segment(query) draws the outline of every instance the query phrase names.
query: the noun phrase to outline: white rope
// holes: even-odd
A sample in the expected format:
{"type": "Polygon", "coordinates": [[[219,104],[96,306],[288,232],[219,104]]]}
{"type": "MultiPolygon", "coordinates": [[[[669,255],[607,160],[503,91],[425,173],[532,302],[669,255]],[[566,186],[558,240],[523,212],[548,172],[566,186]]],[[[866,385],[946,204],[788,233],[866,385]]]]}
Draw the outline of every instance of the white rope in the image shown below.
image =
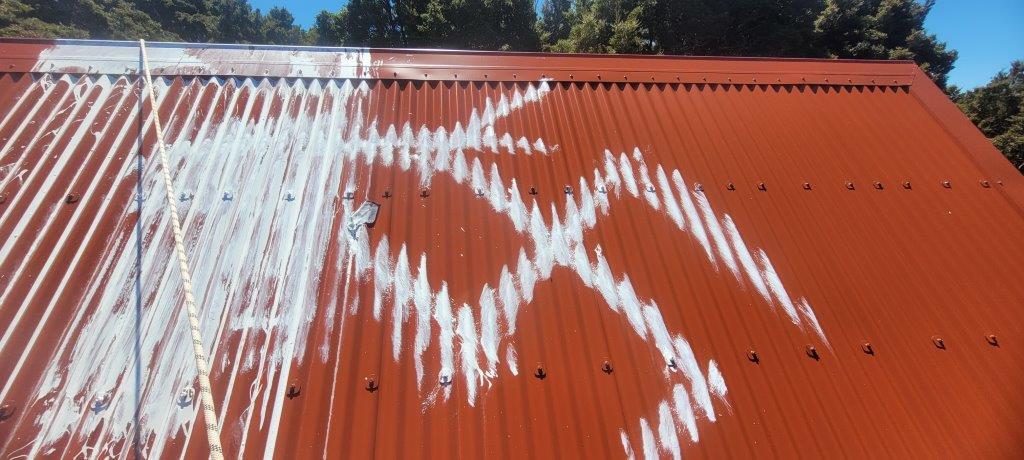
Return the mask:
{"type": "Polygon", "coordinates": [[[180,220],[175,201],[173,186],[162,128],[159,118],[157,102],[150,72],[146,48],[144,40],[139,40],[145,81],[153,115],[159,154],[166,194],[166,203],[169,208],[181,280],[185,296],[185,304],[192,340],[194,360],[196,365],[200,389],[201,405],[205,421],[210,457],[217,460],[223,459],[223,453],[213,397],[209,379],[209,368],[202,340],[198,314],[195,303],[188,261],[184,245],[180,220]]]}

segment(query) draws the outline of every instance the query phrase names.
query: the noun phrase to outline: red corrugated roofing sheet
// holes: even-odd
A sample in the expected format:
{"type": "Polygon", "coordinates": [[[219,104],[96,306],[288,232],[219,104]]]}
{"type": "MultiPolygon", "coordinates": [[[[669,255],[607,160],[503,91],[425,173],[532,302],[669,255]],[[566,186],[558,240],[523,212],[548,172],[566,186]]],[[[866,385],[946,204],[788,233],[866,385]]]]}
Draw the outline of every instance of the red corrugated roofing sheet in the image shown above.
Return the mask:
{"type": "MultiPolygon", "coordinates": [[[[229,457],[576,457],[1015,456],[1023,450],[1024,286],[1024,181],[913,63],[553,55],[153,44],[150,51],[185,232],[225,448],[229,457]],[[364,201],[380,204],[377,220],[368,225],[354,216],[364,201]]],[[[205,430],[193,394],[195,373],[155,151],[151,106],[140,96],[139,51],[134,43],[5,41],[0,59],[0,235],[0,450],[4,457],[206,457],[205,430]]]]}

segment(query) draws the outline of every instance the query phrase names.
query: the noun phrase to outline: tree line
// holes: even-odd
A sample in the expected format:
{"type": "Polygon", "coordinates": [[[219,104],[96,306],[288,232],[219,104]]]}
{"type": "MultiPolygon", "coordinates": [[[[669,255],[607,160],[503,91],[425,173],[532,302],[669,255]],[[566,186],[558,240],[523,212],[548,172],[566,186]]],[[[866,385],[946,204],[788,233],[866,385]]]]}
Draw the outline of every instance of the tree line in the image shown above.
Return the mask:
{"type": "Polygon", "coordinates": [[[946,83],[958,54],[924,29],[924,22],[935,0],[657,0],[543,0],[537,9],[534,0],[350,0],[339,11],[322,11],[308,30],[296,25],[292,13],[278,6],[264,13],[244,0],[0,0],[0,36],[59,38],[135,39],[198,42],[467,49],[488,50],[779,57],[802,57],[913,60],[957,101],[968,115],[1020,168],[1024,168],[1024,124],[1021,106],[1021,64],[997,75],[989,85],[965,92],[946,83]]]}

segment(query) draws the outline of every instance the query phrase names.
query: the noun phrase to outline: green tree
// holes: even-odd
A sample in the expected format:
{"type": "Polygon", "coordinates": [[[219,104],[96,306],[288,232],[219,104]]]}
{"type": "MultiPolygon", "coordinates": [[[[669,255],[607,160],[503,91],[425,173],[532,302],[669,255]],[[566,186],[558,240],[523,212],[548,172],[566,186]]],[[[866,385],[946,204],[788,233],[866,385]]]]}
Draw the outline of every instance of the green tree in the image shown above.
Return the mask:
{"type": "Polygon", "coordinates": [[[221,0],[216,5],[216,11],[218,22],[216,41],[230,43],[263,43],[262,16],[258,10],[254,10],[246,0],[221,0]]]}
{"type": "MultiPolygon", "coordinates": [[[[216,37],[219,23],[216,9],[212,0],[133,0],[139,9],[147,13],[165,29],[174,33],[183,40],[190,42],[207,42],[216,37]]],[[[66,3],[75,3],[73,0],[66,3]]],[[[86,0],[80,0],[83,4],[86,0]]]]}
{"type": "Polygon", "coordinates": [[[959,107],[992,142],[1018,169],[1024,172],[1024,61],[1019,60],[1012,63],[1009,70],[997,73],[988,84],[960,94],[955,94],[954,98],[959,107]]]}
{"type": "Polygon", "coordinates": [[[294,24],[294,16],[287,10],[280,7],[273,7],[263,19],[262,30],[263,43],[272,44],[288,44],[292,45],[304,43],[305,35],[301,28],[294,24]]]}
{"type": "Polygon", "coordinates": [[[552,46],[561,40],[568,38],[572,25],[572,0],[544,0],[540,9],[541,15],[537,22],[536,26],[538,37],[542,44],[545,50],[550,50],[552,46]]]}

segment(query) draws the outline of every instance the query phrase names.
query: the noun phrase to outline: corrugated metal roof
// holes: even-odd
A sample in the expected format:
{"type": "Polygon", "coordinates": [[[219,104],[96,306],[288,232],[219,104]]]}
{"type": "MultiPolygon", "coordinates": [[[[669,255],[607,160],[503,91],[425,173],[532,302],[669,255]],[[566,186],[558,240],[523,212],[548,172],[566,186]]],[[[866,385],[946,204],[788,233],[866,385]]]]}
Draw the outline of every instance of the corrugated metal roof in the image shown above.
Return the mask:
{"type": "MultiPolygon", "coordinates": [[[[1024,242],[1024,181],[913,63],[596,56],[154,44],[150,52],[179,197],[227,456],[435,457],[812,456],[1012,456],[1024,449],[1020,381],[1024,381],[1024,242]],[[381,205],[372,226],[351,219],[365,200],[381,205]]],[[[204,423],[190,394],[195,374],[154,149],[151,109],[140,95],[137,46],[128,42],[4,41],[0,78],[0,195],[0,355],[0,451],[6,457],[132,456],[205,457],[204,423]]]]}

